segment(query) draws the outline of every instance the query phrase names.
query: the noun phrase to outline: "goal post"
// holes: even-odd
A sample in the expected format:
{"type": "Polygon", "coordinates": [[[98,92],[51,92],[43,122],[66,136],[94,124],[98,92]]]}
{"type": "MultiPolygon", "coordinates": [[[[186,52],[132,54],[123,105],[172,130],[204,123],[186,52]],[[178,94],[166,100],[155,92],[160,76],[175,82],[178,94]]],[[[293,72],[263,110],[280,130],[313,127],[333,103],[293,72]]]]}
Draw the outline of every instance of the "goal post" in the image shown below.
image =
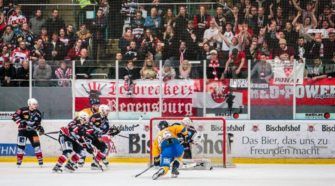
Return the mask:
{"type": "MultiPolygon", "coordinates": [[[[192,121],[192,125],[197,131],[198,137],[199,137],[195,144],[192,144],[192,159],[197,160],[203,160],[210,161],[211,165],[215,167],[229,167],[233,166],[232,161],[230,155],[230,148],[228,151],[228,146],[230,146],[230,140],[227,133],[226,120],[222,117],[189,117],[192,121]]],[[[181,123],[183,117],[155,117],[150,120],[150,162],[152,165],[153,161],[152,149],[153,141],[159,131],[158,126],[158,122],[165,120],[171,125],[174,123],[181,123]]]]}

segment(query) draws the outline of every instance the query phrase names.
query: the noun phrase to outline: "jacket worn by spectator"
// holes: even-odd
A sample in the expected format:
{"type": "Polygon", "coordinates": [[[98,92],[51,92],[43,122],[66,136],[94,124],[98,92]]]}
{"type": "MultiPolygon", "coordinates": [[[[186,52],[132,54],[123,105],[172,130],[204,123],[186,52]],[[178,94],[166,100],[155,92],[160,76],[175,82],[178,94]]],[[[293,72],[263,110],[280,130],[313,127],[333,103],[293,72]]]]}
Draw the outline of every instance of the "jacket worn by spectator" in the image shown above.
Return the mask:
{"type": "Polygon", "coordinates": [[[47,29],[48,34],[50,35],[54,32],[58,33],[60,29],[61,28],[65,28],[65,23],[63,19],[59,17],[55,18],[48,18],[45,23],[45,26],[47,29]]]}
{"type": "Polygon", "coordinates": [[[11,79],[15,79],[15,69],[11,64],[7,62],[8,63],[4,63],[6,64],[0,68],[0,82],[1,80],[0,85],[3,86],[11,86],[13,85],[13,81],[12,83],[11,79]]]}
{"type": "Polygon", "coordinates": [[[44,24],[45,26],[46,20],[40,17],[34,17],[29,20],[29,24],[31,29],[31,32],[36,36],[40,35],[41,28],[44,24]]]}
{"type": "Polygon", "coordinates": [[[58,40],[57,42],[51,41],[51,42],[47,44],[46,49],[46,60],[63,60],[66,55],[66,49],[65,44],[58,40]],[[53,55],[53,51],[55,51],[58,53],[55,55],[53,55]]]}
{"type": "Polygon", "coordinates": [[[75,72],[78,80],[79,79],[86,79],[90,78],[90,75],[93,70],[92,71],[94,65],[92,60],[89,60],[89,58],[83,58],[79,57],[75,62],[75,72]],[[86,75],[86,76],[84,75],[85,73],[86,75]]]}

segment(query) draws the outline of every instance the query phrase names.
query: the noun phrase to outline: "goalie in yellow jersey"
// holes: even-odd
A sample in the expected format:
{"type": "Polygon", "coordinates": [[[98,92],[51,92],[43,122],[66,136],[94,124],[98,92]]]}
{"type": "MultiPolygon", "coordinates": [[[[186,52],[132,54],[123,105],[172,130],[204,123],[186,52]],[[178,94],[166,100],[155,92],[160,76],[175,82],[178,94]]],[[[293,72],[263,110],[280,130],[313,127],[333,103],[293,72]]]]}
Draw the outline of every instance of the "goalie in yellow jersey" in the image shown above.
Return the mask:
{"type": "Polygon", "coordinates": [[[152,153],[154,158],[154,165],[162,167],[151,177],[155,180],[160,177],[165,175],[169,170],[172,163],[172,167],[171,176],[175,179],[179,174],[178,168],[181,162],[184,150],[183,146],[181,145],[179,140],[177,136],[180,135],[187,137],[187,128],[183,125],[174,125],[170,126],[166,121],[160,121],[158,127],[160,130],[158,134],[153,143],[152,153]]]}

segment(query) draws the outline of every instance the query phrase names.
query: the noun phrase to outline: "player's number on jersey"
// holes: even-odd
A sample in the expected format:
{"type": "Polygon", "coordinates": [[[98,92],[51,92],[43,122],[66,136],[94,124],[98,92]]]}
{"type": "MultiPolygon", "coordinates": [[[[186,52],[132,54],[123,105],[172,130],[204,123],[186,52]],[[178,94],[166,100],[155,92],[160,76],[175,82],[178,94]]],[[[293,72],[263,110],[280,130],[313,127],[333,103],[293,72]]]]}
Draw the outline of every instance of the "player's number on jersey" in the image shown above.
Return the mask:
{"type": "Polygon", "coordinates": [[[157,140],[159,144],[160,147],[161,145],[161,144],[163,141],[172,137],[172,135],[169,131],[165,131],[159,135],[157,139],[157,140]]]}

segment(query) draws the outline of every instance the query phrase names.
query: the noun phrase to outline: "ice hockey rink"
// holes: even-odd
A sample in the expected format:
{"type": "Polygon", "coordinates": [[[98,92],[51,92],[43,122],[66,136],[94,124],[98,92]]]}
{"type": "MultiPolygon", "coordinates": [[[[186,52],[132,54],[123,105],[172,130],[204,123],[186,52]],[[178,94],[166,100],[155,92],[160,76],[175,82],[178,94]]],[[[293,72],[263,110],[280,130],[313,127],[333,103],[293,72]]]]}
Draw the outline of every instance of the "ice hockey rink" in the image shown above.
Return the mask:
{"type": "Polygon", "coordinates": [[[168,175],[158,180],[152,180],[151,175],[155,172],[154,168],[136,178],[133,176],[146,168],[146,164],[112,164],[109,170],[102,172],[90,170],[88,166],[84,167],[73,173],[64,172],[59,174],[50,172],[53,164],[46,164],[42,169],[35,164],[29,163],[23,164],[21,168],[17,168],[14,163],[0,163],[0,186],[73,186],[77,185],[84,186],[101,186],[105,185],[124,186],[138,185],[153,186],[177,185],[190,186],[257,186],[335,186],[335,165],[280,165],[276,164],[272,165],[248,164],[239,165],[235,168],[215,168],[212,170],[181,170],[179,178],[170,178],[168,175]]]}

